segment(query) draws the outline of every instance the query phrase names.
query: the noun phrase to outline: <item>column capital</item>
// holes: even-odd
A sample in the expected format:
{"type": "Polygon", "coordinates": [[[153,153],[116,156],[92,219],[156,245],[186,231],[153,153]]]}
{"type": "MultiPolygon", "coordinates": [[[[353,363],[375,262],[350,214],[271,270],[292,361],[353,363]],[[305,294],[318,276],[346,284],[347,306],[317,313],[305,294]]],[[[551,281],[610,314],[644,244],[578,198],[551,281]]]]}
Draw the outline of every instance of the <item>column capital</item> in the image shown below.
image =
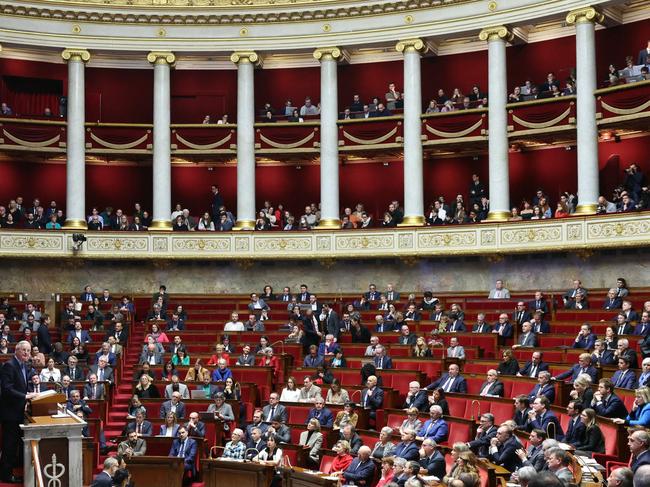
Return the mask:
{"type": "Polygon", "coordinates": [[[425,43],[422,39],[416,38],[407,39],[398,41],[395,47],[398,52],[404,53],[411,52],[415,52],[424,53],[427,47],[425,43]]]}
{"type": "Polygon", "coordinates": [[[569,12],[566,17],[566,22],[568,25],[572,25],[580,23],[584,23],[588,22],[593,23],[603,23],[605,18],[603,14],[599,12],[596,8],[590,6],[586,6],[569,12]]]}
{"type": "Polygon", "coordinates": [[[503,40],[507,42],[512,41],[514,37],[511,31],[507,27],[503,26],[493,26],[482,29],[479,35],[479,40],[491,42],[489,41],[503,40]]]}
{"type": "Polygon", "coordinates": [[[85,63],[89,61],[91,56],[89,52],[85,49],[79,48],[65,48],[61,53],[62,59],[65,61],[81,61],[85,63]]]}
{"type": "Polygon", "coordinates": [[[152,51],[147,54],[147,62],[154,64],[166,64],[171,66],[175,63],[176,57],[174,53],[167,51],[152,51]]]}
{"type": "Polygon", "coordinates": [[[333,47],[329,47],[317,48],[313,53],[313,57],[320,62],[326,60],[333,60],[338,61],[344,56],[340,48],[332,46],[333,47]]]}
{"type": "Polygon", "coordinates": [[[259,56],[256,52],[252,51],[236,51],[231,54],[230,59],[234,64],[246,63],[257,64],[261,61],[259,56]]]}

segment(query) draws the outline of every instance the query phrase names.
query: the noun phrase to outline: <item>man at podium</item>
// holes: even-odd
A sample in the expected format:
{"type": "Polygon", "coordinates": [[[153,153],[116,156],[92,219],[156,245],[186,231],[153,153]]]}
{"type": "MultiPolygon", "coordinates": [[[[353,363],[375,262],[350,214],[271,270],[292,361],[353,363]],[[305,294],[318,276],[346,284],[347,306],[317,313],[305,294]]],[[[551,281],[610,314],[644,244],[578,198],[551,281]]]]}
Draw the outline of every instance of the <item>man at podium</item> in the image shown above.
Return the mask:
{"type": "Polygon", "coordinates": [[[0,481],[7,483],[13,483],[22,484],[22,479],[13,475],[13,468],[22,466],[23,458],[23,449],[20,439],[22,435],[20,425],[24,423],[26,402],[36,396],[36,393],[28,393],[28,384],[36,373],[28,363],[31,353],[31,344],[27,341],[21,341],[16,345],[14,357],[5,363],[0,370],[0,381],[2,385],[2,403],[0,409],[0,417],[2,421],[2,457],[0,461],[0,481]]]}

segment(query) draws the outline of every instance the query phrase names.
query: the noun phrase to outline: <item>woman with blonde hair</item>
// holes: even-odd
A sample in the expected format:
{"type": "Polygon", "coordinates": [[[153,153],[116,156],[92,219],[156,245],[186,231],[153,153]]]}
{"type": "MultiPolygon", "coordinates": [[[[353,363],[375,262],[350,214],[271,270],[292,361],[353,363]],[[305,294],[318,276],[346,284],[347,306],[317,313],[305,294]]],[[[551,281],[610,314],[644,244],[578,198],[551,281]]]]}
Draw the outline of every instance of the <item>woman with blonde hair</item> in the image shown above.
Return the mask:
{"type": "Polygon", "coordinates": [[[407,409],[407,417],[399,427],[399,432],[402,436],[407,429],[411,429],[415,431],[419,431],[422,425],[422,421],[418,417],[419,412],[418,408],[412,407],[407,409]]]}
{"type": "Polygon", "coordinates": [[[579,374],[573,384],[573,390],[570,392],[570,396],[573,401],[578,401],[583,407],[585,409],[590,407],[593,397],[593,391],[591,387],[592,382],[591,377],[587,374],[579,374]]]}
{"type": "Polygon", "coordinates": [[[343,481],[343,472],[349,467],[353,460],[353,458],[350,454],[350,445],[348,441],[344,440],[340,440],[334,445],[333,449],[337,454],[337,455],[332,462],[328,474],[337,476],[343,481]]]}
{"type": "Polygon", "coordinates": [[[355,411],[355,403],[348,401],[344,404],[343,410],[338,412],[335,419],[333,423],[333,430],[339,430],[343,428],[349,424],[356,428],[358,420],[358,415],[355,411]]]}
{"type": "Polygon", "coordinates": [[[136,387],[135,394],[141,399],[160,398],[160,394],[158,390],[152,383],[152,379],[147,375],[142,375],[138,384],[136,387]]]}
{"type": "Polygon", "coordinates": [[[635,400],[631,411],[625,419],[614,418],[613,421],[618,424],[624,424],[627,426],[632,426],[636,427],[639,426],[647,428],[650,427],[650,387],[641,387],[635,391],[635,400]]]}
{"type": "Polygon", "coordinates": [[[458,479],[463,474],[473,474],[477,476],[479,475],[479,471],[475,454],[467,447],[466,451],[463,447],[457,448],[458,443],[455,443],[452,452],[452,458],[455,458],[454,464],[447,476],[444,477],[443,482],[447,484],[454,479],[458,479]]]}
{"type": "Polygon", "coordinates": [[[591,457],[593,453],[605,453],[605,445],[603,433],[596,422],[596,413],[592,408],[587,408],[580,413],[580,420],[585,426],[585,432],[582,440],[574,445],[576,449],[576,454],[591,457]]]}
{"type": "Polygon", "coordinates": [[[423,358],[427,357],[431,357],[431,352],[426,343],[425,339],[422,337],[418,337],[415,344],[413,348],[413,356],[416,357],[423,358]]]}

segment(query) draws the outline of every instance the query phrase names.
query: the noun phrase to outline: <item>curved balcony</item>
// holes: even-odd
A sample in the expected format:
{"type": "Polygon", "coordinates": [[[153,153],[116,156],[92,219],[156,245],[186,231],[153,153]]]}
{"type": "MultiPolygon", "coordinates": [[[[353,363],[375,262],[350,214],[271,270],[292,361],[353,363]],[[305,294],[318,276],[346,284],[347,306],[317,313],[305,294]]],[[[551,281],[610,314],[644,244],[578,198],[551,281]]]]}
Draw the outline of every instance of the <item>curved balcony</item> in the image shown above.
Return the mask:
{"type": "Polygon", "coordinates": [[[17,258],[54,257],[106,259],[184,259],[211,260],[312,260],[375,258],[401,258],[407,261],[414,258],[472,255],[491,257],[516,253],[587,251],[614,248],[642,247],[650,245],[650,212],[637,214],[618,214],[602,216],[578,217],[530,222],[494,223],[418,228],[401,228],[389,230],[348,230],[298,232],[86,232],[87,240],[79,251],[73,250],[72,231],[0,231],[0,256],[17,258]]]}
{"type": "MultiPolygon", "coordinates": [[[[575,140],[575,96],[530,101],[507,105],[509,137],[511,141],[545,142],[570,141],[575,140]]],[[[488,124],[488,109],[473,109],[422,115],[421,139],[425,150],[435,150],[442,146],[461,150],[469,148],[484,150],[487,144],[488,124]]],[[[616,129],[624,131],[646,131],[650,114],[650,81],[645,81],[595,91],[598,109],[598,126],[602,129],[616,129]]],[[[183,158],[230,160],[236,156],[237,125],[171,124],[171,145],[172,155],[183,158]]],[[[403,119],[401,115],[381,118],[339,120],[338,125],[339,152],[358,154],[380,151],[401,151],[403,147],[403,119]]],[[[310,120],[303,123],[255,123],[255,139],[256,155],[277,158],[304,154],[308,159],[317,158],[320,144],[319,120],[310,120]]],[[[0,119],[0,150],[10,150],[55,153],[65,153],[66,121],[5,117],[0,119]]],[[[127,158],[152,153],[152,125],[123,123],[86,123],[85,143],[88,154],[101,154],[127,158]]]]}

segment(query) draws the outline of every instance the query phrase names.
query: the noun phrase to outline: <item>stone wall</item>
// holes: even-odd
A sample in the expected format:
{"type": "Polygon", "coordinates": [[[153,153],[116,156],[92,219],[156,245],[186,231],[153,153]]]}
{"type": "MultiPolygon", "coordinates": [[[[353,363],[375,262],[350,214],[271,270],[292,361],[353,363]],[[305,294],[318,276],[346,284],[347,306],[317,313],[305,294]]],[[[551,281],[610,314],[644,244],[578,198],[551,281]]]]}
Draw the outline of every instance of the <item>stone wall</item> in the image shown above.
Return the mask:
{"type": "Polygon", "coordinates": [[[288,284],[295,290],[302,282],[307,283],[313,292],[354,293],[367,290],[368,282],[375,282],[380,290],[391,281],[399,291],[488,292],[496,279],[502,278],[510,290],[548,290],[567,289],[574,278],[580,278],[587,288],[602,288],[615,285],[617,276],[625,277],[631,287],[650,287],[650,249],[628,249],[623,251],[609,251],[587,255],[557,253],[516,255],[499,258],[470,257],[449,259],[391,260],[290,261],[225,263],[213,261],[97,261],[42,259],[7,259],[3,261],[0,283],[0,293],[26,292],[34,299],[49,299],[52,292],[79,293],[87,283],[97,289],[109,288],[113,294],[150,294],[162,283],[166,284],[170,292],[199,294],[260,292],[267,282],[277,290],[288,284]]]}

